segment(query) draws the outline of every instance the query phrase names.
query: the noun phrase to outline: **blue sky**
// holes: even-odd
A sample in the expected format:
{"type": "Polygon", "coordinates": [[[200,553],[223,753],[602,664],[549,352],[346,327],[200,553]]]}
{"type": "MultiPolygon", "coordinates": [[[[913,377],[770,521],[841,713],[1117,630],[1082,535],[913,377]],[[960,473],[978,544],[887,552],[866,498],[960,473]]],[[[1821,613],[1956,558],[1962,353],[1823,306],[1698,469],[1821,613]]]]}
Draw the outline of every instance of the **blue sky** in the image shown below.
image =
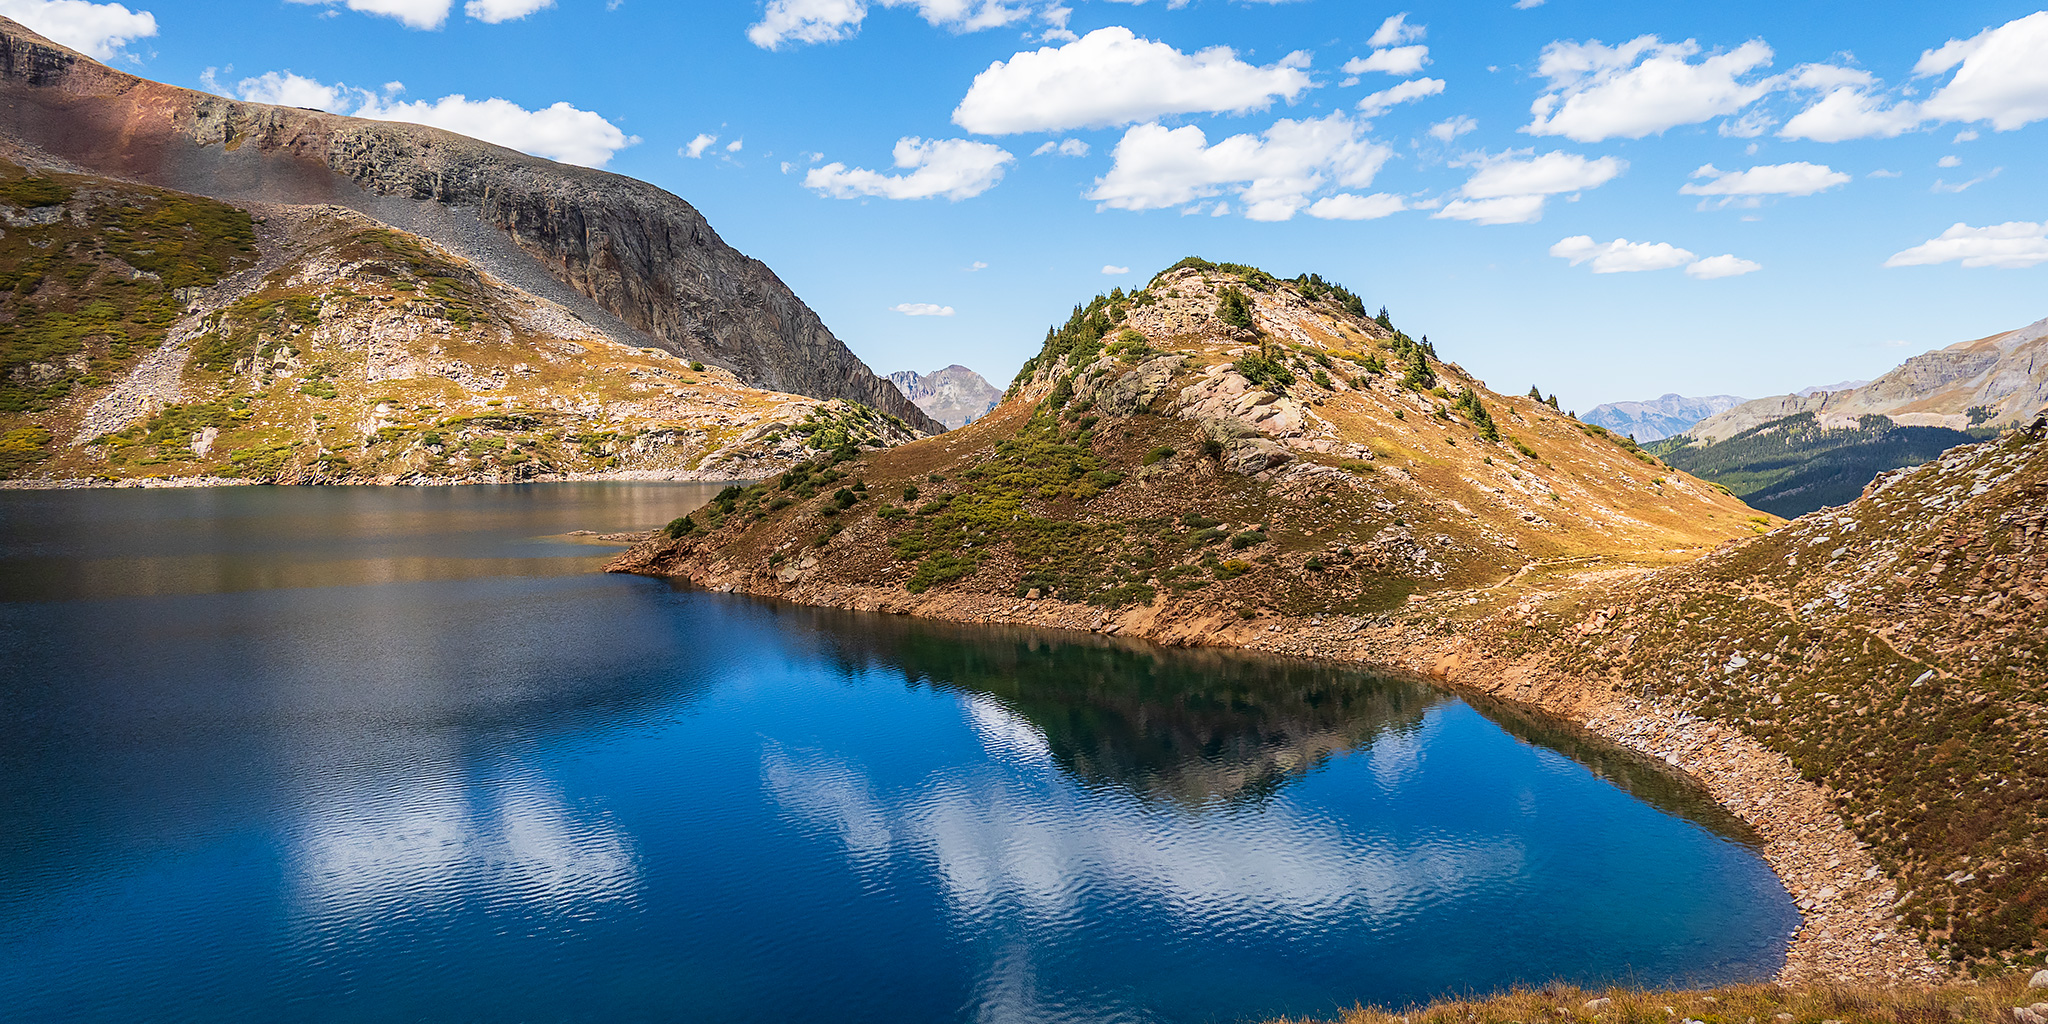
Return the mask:
{"type": "Polygon", "coordinates": [[[2048,15],[2031,2],[1662,5],[1574,0],[1420,3],[1044,0],[552,0],[145,0],[137,5],[0,0],[0,11],[149,78],[236,95],[430,123],[648,180],[698,205],[729,243],[773,267],[878,372],[964,363],[1003,384],[1072,304],[1194,254],[1342,281],[1499,390],[1555,390],[1568,407],[1675,393],[1758,396],[1877,374],[1917,352],[2048,317],[2048,15]]]}

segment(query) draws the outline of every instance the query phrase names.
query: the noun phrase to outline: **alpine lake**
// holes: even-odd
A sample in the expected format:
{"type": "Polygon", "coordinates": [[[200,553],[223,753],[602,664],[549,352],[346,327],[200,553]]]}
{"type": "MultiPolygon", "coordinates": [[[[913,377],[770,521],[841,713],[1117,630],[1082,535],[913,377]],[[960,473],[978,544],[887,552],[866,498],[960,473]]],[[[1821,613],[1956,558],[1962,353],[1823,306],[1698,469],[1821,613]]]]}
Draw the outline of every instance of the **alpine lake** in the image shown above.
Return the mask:
{"type": "Polygon", "coordinates": [[[597,571],[614,550],[568,532],[647,529],[705,502],[720,484],[566,483],[499,487],[0,491],[0,1018],[17,1021],[1241,1022],[1547,982],[1703,985],[1773,975],[1799,914],[1739,823],[1661,767],[1524,711],[1353,668],[1053,632],[984,628],[795,607],[597,571]]]}

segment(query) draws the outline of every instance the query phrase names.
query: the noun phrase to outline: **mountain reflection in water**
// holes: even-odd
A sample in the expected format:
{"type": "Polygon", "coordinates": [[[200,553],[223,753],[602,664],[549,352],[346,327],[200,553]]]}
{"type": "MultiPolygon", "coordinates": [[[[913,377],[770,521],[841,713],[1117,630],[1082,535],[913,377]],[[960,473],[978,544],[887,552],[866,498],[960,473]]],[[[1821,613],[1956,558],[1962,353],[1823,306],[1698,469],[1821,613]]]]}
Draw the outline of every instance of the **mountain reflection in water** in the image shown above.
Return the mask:
{"type": "Polygon", "coordinates": [[[1149,647],[1125,640],[805,609],[594,573],[606,550],[561,539],[566,530],[644,528],[716,490],[663,484],[435,490],[315,489],[0,495],[0,878],[0,994],[11,1020],[447,1020],[1213,1021],[1300,1014],[1527,982],[1722,981],[1773,972],[1798,914],[1768,868],[1682,779],[1554,723],[1454,697],[1418,681],[1318,663],[1149,647]]]}

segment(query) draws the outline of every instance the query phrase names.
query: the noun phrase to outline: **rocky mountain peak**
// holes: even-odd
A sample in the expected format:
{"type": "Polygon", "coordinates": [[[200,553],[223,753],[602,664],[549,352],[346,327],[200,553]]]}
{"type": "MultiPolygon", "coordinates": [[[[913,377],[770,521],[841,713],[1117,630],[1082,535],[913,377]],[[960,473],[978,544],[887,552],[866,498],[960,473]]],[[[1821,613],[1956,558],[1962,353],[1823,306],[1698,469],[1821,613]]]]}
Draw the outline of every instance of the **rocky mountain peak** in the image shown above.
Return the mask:
{"type": "Polygon", "coordinates": [[[1001,398],[1002,392],[973,370],[957,363],[927,374],[920,374],[913,371],[898,371],[889,375],[889,379],[917,406],[949,428],[957,428],[973,422],[994,408],[1001,398]]]}
{"type": "Polygon", "coordinates": [[[747,386],[862,403],[926,431],[940,425],[865,366],[769,268],[729,247],[689,203],[655,186],[611,173],[556,163],[437,129],[234,100],[148,81],[108,67],[0,17],[0,146],[37,165],[117,177],[236,203],[334,204],[436,241],[500,279],[575,311],[619,340],[724,367],[747,386]]]}

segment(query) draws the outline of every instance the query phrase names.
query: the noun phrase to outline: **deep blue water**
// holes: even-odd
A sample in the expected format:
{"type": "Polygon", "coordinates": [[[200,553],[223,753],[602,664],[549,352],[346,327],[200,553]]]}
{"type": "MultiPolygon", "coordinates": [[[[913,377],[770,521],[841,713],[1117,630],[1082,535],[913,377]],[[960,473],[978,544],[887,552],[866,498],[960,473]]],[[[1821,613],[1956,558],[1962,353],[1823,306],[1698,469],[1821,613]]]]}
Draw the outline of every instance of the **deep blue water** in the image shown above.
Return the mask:
{"type": "Polygon", "coordinates": [[[1067,634],[955,628],[897,618],[801,610],[591,571],[610,550],[559,538],[568,529],[629,529],[667,520],[707,495],[691,485],[596,484],[444,489],[243,489],[0,494],[0,1019],[32,1021],[1230,1021],[1546,981],[1714,981],[1770,975],[1798,918],[1788,896],[1732,825],[1683,785],[1614,750],[1507,709],[1480,709],[1425,685],[1307,663],[1158,649],[1067,634]]]}

